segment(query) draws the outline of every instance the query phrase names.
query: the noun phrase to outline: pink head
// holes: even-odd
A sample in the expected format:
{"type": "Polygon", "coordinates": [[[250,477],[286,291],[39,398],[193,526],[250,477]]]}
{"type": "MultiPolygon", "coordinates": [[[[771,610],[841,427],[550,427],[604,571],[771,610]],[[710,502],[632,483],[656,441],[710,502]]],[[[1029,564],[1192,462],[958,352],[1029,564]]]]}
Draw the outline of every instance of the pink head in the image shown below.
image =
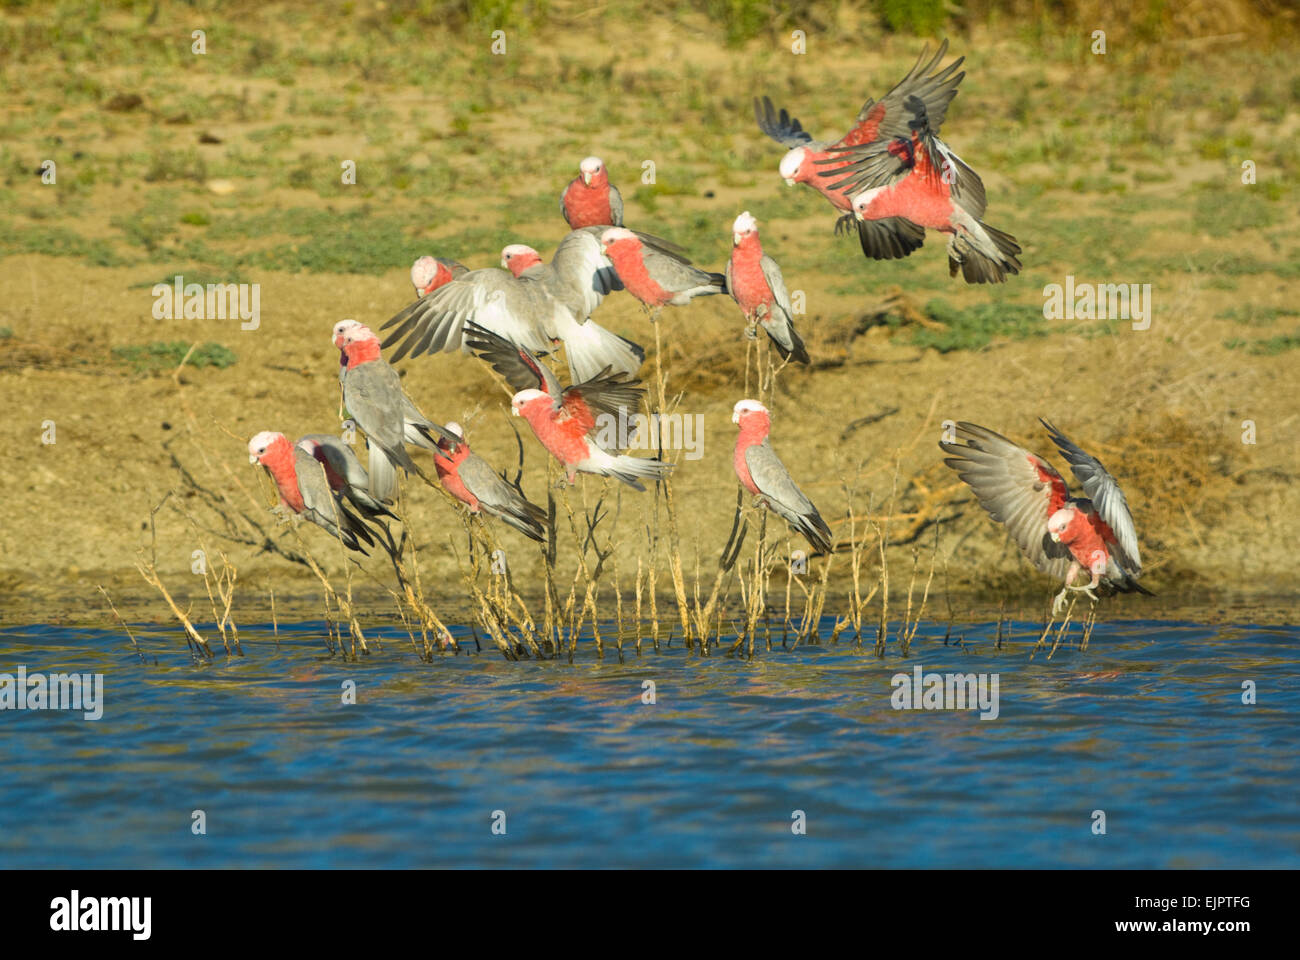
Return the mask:
{"type": "Polygon", "coordinates": [[[755,433],[760,439],[766,436],[770,429],[770,412],[761,402],[751,399],[744,399],[734,404],[732,419],[733,423],[739,425],[741,433],[755,433]]]}
{"type": "Polygon", "coordinates": [[[358,323],[344,331],[340,347],[347,359],[349,368],[359,364],[380,359],[380,344],[378,338],[367,326],[358,323]]]}
{"type": "Polygon", "coordinates": [[[501,260],[502,267],[509,270],[517,278],[525,269],[542,264],[542,259],[535,249],[521,244],[512,244],[502,249],[501,260]]]}
{"type": "Polygon", "coordinates": [[[542,409],[541,404],[545,404],[549,407],[553,402],[551,397],[543,391],[536,389],[528,389],[517,392],[512,398],[512,415],[528,417],[536,411],[542,409]]]}
{"type": "Polygon", "coordinates": [[[343,346],[344,337],[347,332],[353,328],[362,326],[359,322],[353,319],[344,319],[335,324],[332,333],[332,337],[334,345],[341,350],[343,346]]]}
{"type": "Polygon", "coordinates": [[[797,147],[790,150],[783,158],[780,164],[779,171],[788,186],[793,186],[797,183],[810,181],[813,175],[812,164],[807,147],[797,147]]]}
{"type": "Polygon", "coordinates": [[[733,224],[733,246],[738,246],[747,239],[751,238],[758,239],[758,227],[756,219],[746,210],[736,218],[733,224]]]}
{"type": "Polygon", "coordinates": [[[1077,535],[1070,529],[1079,513],[1078,509],[1072,504],[1067,504],[1053,513],[1048,521],[1048,532],[1051,539],[1056,542],[1069,544],[1077,535]]]}
{"type": "Polygon", "coordinates": [[[626,251],[630,252],[636,250],[640,245],[640,241],[632,231],[621,227],[611,227],[602,233],[600,241],[602,246],[608,255],[612,255],[626,251]]]}
{"type": "Polygon", "coordinates": [[[410,276],[417,295],[423,297],[450,281],[452,277],[451,271],[442,263],[432,256],[426,255],[416,260],[412,266],[410,276]]]}
{"type": "Polygon", "coordinates": [[[601,157],[589,156],[582,160],[580,164],[580,173],[585,185],[590,186],[595,185],[599,186],[608,180],[601,157]]]}
{"type": "Polygon", "coordinates": [[[460,424],[454,421],[450,421],[443,426],[446,432],[454,437],[454,441],[444,437],[439,437],[437,441],[437,446],[442,450],[447,451],[451,450],[453,446],[462,447],[467,447],[464,438],[464,431],[460,424]]]}
{"type": "Polygon", "coordinates": [[[292,448],[283,434],[271,431],[263,431],[254,436],[248,443],[249,460],[251,464],[259,464],[270,467],[281,462],[287,454],[291,461],[292,453],[292,448]]]}
{"type": "Polygon", "coordinates": [[[873,201],[883,188],[874,188],[854,196],[851,200],[853,213],[856,219],[861,221],[866,219],[866,212],[873,201]]]}

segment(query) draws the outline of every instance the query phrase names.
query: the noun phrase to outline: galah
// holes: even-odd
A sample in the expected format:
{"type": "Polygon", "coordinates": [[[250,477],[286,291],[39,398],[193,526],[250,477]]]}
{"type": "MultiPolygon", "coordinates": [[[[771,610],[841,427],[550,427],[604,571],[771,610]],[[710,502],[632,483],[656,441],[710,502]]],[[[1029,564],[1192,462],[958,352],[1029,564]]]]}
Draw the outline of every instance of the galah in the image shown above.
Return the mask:
{"type": "Polygon", "coordinates": [[[580,161],[580,174],[567,185],[560,198],[560,210],[571,229],[595,226],[623,226],[623,202],[619,190],[610,184],[604,164],[600,157],[590,156],[580,161]]]}
{"type": "Polygon", "coordinates": [[[1136,529],[1124,494],[1106,469],[1047,422],[1040,420],[1088,497],[1072,498],[1060,473],[1041,458],[991,430],[965,421],[954,425],[959,442],[940,442],[940,447],[949,456],[944,460],[973,490],[979,502],[994,520],[1004,524],[1023,553],[1039,571],[1064,580],[1064,587],[1054,599],[1053,614],[1059,613],[1070,590],[1083,591],[1095,602],[1099,588],[1104,596],[1116,592],[1150,593],[1137,582],[1142,572],[1136,529]],[[1081,586],[1072,585],[1080,571],[1090,575],[1090,582],[1081,586]]]}
{"type": "Polygon", "coordinates": [[[367,473],[351,446],[339,437],[331,434],[309,434],[300,438],[294,446],[310,455],[324,467],[327,482],[335,493],[346,498],[365,519],[377,522],[384,517],[396,519],[395,515],[382,503],[371,496],[368,491],[369,482],[367,473]]]}
{"type": "Polygon", "coordinates": [[[852,195],[853,214],[861,223],[901,215],[920,226],[949,234],[948,250],[950,277],[960,270],[967,283],[1002,282],[1019,271],[1021,248],[1014,237],[982,222],[987,203],[982,179],[937,136],[938,124],[922,97],[908,96],[902,105],[905,116],[882,126],[882,138],[839,154],[853,162],[837,169],[833,186],[852,195]]]}
{"type": "Polygon", "coordinates": [[[439,479],[445,489],[468,507],[471,513],[483,512],[498,518],[537,542],[545,542],[546,511],[526,499],[518,485],[510,482],[470,449],[459,424],[450,422],[444,426],[448,435],[438,441],[439,452],[435,453],[435,465],[439,479]]]}
{"type": "Polygon", "coordinates": [[[658,481],[666,477],[674,465],[657,460],[612,454],[603,448],[597,438],[598,417],[602,418],[600,431],[626,423],[641,401],[640,381],[619,372],[605,372],[595,378],[561,389],[557,378],[531,352],[481,328],[471,327],[466,338],[471,348],[492,365],[517,392],[512,396],[512,412],[527,421],[540,442],[564,467],[568,482],[574,483],[578,472],[614,477],[636,489],[645,490],[638,477],[658,481]]]}
{"type": "Polygon", "coordinates": [[[814,505],[797,487],[787,469],[772,448],[769,435],[771,424],[770,412],[760,401],[745,398],[733,406],[732,422],[739,426],[732,464],[742,486],[757,498],[758,502],[786,521],[792,531],[803,535],[818,552],[828,553],[833,550],[833,535],[814,505]]]}
{"type": "Polygon", "coordinates": [[[876,142],[897,118],[904,115],[903,102],[909,96],[918,96],[924,101],[937,129],[965,74],[955,72],[965,58],[959,58],[941,70],[937,69],[947,51],[947,41],[943,41],[934,57],[927,61],[928,45],[911,71],[878,102],[869,98],[859,112],[853,128],[836,142],[814,140],[784,108],[777,112],[768,97],[754,100],[755,114],[761,131],[789,148],[778,169],[788,186],[803,183],[820,192],[842,215],[834,225],[837,235],[856,226],[863,254],[875,260],[903,258],[923,245],[924,229],[906,217],[889,217],[860,220],[854,217],[851,196],[833,183],[835,173],[852,161],[835,151],[876,142]]]}
{"type": "Polygon", "coordinates": [[[278,432],[264,431],[255,435],[247,444],[250,463],[263,466],[276,484],[282,507],[315,523],[350,549],[363,553],[367,552],[363,544],[374,547],[374,537],[363,520],[350,511],[342,493],[332,490],[321,464],[312,454],[290,443],[284,435],[278,432]]]}
{"type": "Polygon", "coordinates": [[[791,358],[806,365],[811,361],[793,323],[793,308],[779,265],[762,250],[756,219],[746,210],[733,223],[733,248],[725,273],[726,288],[741,308],[752,333],[754,323],[761,324],[783,359],[791,358]]]}
{"type": "MultiPolygon", "coordinates": [[[[635,376],[644,361],[644,350],[639,345],[608,330],[590,319],[580,322],[574,319],[576,312],[593,306],[569,297],[566,303],[568,311],[557,316],[555,332],[558,339],[564,344],[572,376],[575,382],[591,379],[607,368],[635,376]]],[[[513,244],[503,248],[501,263],[516,278],[550,285],[558,289],[566,289],[563,285],[555,283],[552,268],[547,266],[534,248],[520,244],[513,244]]],[[[613,289],[621,288],[610,266],[604,280],[613,289]]]]}
{"type": "Polygon", "coordinates": [[[571,373],[578,379],[588,378],[608,365],[634,373],[640,366],[639,348],[597,326],[587,330],[589,317],[607,294],[618,287],[617,275],[599,245],[600,226],[571,231],[557,248],[549,264],[536,264],[515,277],[506,269],[490,268],[470,271],[400,311],[383,328],[396,327],[384,342],[385,349],[401,342],[391,360],[463,348],[464,325],[470,321],[538,355],[552,351],[554,340],[564,342],[571,373]]]}
{"type": "Polygon", "coordinates": [[[347,368],[343,378],[344,403],[351,418],[366,433],[369,450],[369,494],[383,503],[391,503],[395,497],[397,484],[395,465],[411,472],[419,471],[405,450],[404,443],[413,443],[432,451],[437,449],[435,435],[445,435],[444,428],[425,418],[403,390],[397,370],[381,359],[379,340],[367,326],[359,325],[345,330],[342,339],[347,368]]]}
{"type": "Polygon", "coordinates": [[[436,258],[426,254],[416,260],[411,269],[411,281],[418,297],[426,296],[447,283],[467,273],[468,269],[458,262],[447,258],[436,258]]]}
{"type": "Polygon", "coordinates": [[[726,293],[726,282],[723,275],[700,270],[679,254],[658,246],[642,235],[621,227],[611,227],[602,232],[600,242],[613,265],[623,288],[651,311],[652,318],[656,320],[660,310],[667,305],[684,306],[697,296],[726,293]]]}

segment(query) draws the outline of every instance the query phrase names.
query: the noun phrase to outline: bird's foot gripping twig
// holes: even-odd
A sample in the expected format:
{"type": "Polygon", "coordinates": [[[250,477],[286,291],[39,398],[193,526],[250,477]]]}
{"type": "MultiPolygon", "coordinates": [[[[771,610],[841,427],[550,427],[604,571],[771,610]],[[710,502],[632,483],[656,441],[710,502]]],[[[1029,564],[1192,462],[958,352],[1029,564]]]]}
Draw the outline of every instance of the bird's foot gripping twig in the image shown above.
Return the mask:
{"type": "Polygon", "coordinates": [[[757,321],[755,320],[748,323],[744,331],[745,337],[751,341],[755,341],[758,339],[757,328],[757,321]]]}
{"type": "Polygon", "coordinates": [[[276,517],[277,524],[284,524],[295,525],[300,518],[298,514],[291,510],[285,503],[280,503],[270,509],[271,514],[276,517]]]}

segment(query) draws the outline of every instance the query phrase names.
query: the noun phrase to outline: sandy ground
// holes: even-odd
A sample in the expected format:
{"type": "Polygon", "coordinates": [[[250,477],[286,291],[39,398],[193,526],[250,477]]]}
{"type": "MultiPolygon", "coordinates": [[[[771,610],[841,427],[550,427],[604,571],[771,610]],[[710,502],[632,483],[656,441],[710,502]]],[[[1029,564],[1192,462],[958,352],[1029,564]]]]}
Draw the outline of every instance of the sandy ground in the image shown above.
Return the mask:
{"type": "MultiPolygon", "coordinates": [[[[9,412],[0,428],[13,454],[0,546],[0,615],[7,622],[108,617],[102,585],[126,615],[149,620],[167,611],[135,567],[147,555],[182,604],[208,609],[203,579],[191,572],[196,548],[237,567],[237,619],[318,596],[313,576],[266,546],[310,550],[339,583],[346,565],[321,531],[276,523],[270,483],[247,462],[246,438],[267,428],[292,436],[338,428],[338,398],[329,328],[344,316],[379,324],[409,302],[408,263],[419,252],[454,256],[473,267],[496,264],[503,232],[550,251],[566,232],[554,200],[584,154],[601,153],[628,200],[628,223],[685,242],[701,265],[722,269],[733,216],[747,208],[761,220],[764,244],[808,302],[799,324],[815,363],[780,372],[772,442],[843,542],[872,522],[887,527],[894,587],[933,568],[932,615],[992,610],[1036,612],[1053,585],[1033,571],[943,464],[937,446],[944,420],[969,419],[1005,433],[1060,464],[1036,418],[1047,417],[1102,460],[1127,490],[1154,598],[1121,598],[1110,616],[1176,616],[1190,608],[1245,619],[1294,620],[1297,448],[1296,260],[1296,66],[1276,77],[1281,105],[1259,97],[1231,51],[1161,67],[1120,57],[1103,67],[1010,37],[953,38],[971,70],[944,133],[986,179],[990,221],[1020,237],[1026,271],[998,291],[949,281],[938,236],[902,266],[870,263],[830,233],[832,211],[806,189],[788,190],[775,172],[782,150],[755,129],[746,100],[758,88],[780,97],[814,132],[835,130],[907,68],[921,41],[896,37],[867,56],[838,40],[802,63],[766,39],[727,49],[703,39],[692,23],[573,23],[523,40],[510,67],[489,63],[451,36],[443,80],[394,68],[370,82],[335,64],[291,68],[292,86],[229,63],[177,68],[157,81],[143,67],[64,63],[40,81],[54,98],[78,76],[96,77],[102,93],[43,110],[8,77],[3,249],[0,271],[0,386],[9,412]],[[1045,321],[1034,336],[997,332],[988,343],[945,352],[913,342],[928,302],[1041,308],[1044,286],[1074,274],[1079,281],[1151,283],[1155,318],[1147,331],[1123,321],[1045,321]],[[235,321],[153,320],[150,285],[179,271],[261,284],[261,326],[242,332],[235,321]],[[172,340],[222,344],[239,358],[231,367],[142,370],[113,349],[172,340]],[[338,269],[315,259],[335,232],[330,218],[302,232],[285,223],[309,210],[348,218],[338,241],[393,249],[391,267],[338,269]],[[198,175],[146,174],[172,151],[205,159],[198,175]],[[332,185],[339,156],[362,158],[355,195],[332,185]],[[102,246],[68,256],[57,234],[41,249],[30,238],[56,229],[102,246]],[[60,157],[59,185],[43,186],[35,172],[49,152],[60,157]],[[140,90],[145,106],[121,113],[105,106],[114,94],[140,90]],[[414,165],[415,187],[394,186],[390,155],[414,165]],[[78,186],[79,154],[111,171],[78,186]],[[638,189],[638,171],[653,157],[662,189],[638,189]],[[303,187],[284,171],[302,163],[326,170],[303,187]],[[1259,183],[1240,184],[1240,163],[1257,157],[1259,183]],[[442,191],[421,191],[419,172],[437,168],[442,191]],[[1196,85],[1238,102],[1230,117],[1196,85]],[[265,217],[265,230],[219,230],[265,217]],[[1158,126],[1147,144],[1128,127],[1158,126]]],[[[709,583],[735,507],[730,408],[743,395],[746,343],[735,303],[716,297],[663,316],[669,394],[704,426],[699,459],[681,460],[674,478],[688,586],[709,583]]],[[[465,423],[476,451],[502,467],[516,457],[507,398],[478,362],[445,354],[402,363],[407,390],[433,418],[465,423]]],[[[405,488],[425,578],[444,597],[448,620],[462,610],[465,528],[443,498],[413,482],[405,488]]],[[[618,582],[627,596],[653,522],[653,495],[608,488],[618,582]]],[[[618,293],[598,309],[597,320],[653,350],[654,334],[636,302],[618,293]]],[[[352,579],[377,616],[392,613],[385,564],[372,558],[352,579]]],[[[253,19],[230,33],[242,44],[263,29],[282,43],[327,50],[331,38],[253,19]]],[[[499,538],[525,592],[539,571],[535,547],[507,530],[499,538]]],[[[525,491],[544,503],[547,477],[542,449],[525,433],[525,491]]],[[[575,510],[602,497],[602,483],[588,479],[567,493],[575,510]]],[[[837,558],[829,614],[846,587],[849,563],[837,558]]],[[[572,537],[560,538],[561,567],[574,562],[572,537]]],[[[154,33],[182,26],[163,15],[154,33]]]]}

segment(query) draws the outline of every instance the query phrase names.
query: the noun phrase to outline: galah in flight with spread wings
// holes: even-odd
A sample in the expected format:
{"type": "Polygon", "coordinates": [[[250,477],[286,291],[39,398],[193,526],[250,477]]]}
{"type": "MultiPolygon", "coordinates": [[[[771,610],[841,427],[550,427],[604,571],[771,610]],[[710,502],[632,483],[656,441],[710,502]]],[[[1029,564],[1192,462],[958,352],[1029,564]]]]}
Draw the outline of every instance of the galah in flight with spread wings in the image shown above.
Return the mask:
{"type": "Polygon", "coordinates": [[[739,427],[733,460],[734,469],[741,484],[765,506],[786,521],[792,531],[803,535],[818,552],[827,553],[833,551],[833,535],[815,506],[794,483],[788,471],[771,446],[770,439],[771,416],[767,408],[757,400],[745,399],[735,403],[731,420],[739,427]]]}
{"type": "Polygon", "coordinates": [[[537,263],[516,277],[508,269],[488,268],[469,271],[409,305],[384,324],[383,329],[394,328],[382,345],[386,348],[397,345],[392,362],[411,356],[464,349],[464,326],[470,321],[539,355],[550,352],[555,341],[564,342],[571,372],[576,379],[589,378],[608,365],[634,374],[639,367],[638,347],[598,326],[589,326],[589,317],[606,295],[618,288],[617,276],[598,243],[602,227],[589,227],[570,232],[558,246],[549,264],[537,263]]]}
{"type": "Polygon", "coordinates": [[[1084,591],[1095,603],[1098,589],[1104,596],[1117,592],[1151,593],[1137,582],[1142,572],[1137,533],[1127,502],[1117,482],[1098,460],[1086,453],[1047,422],[1041,421],[1088,497],[1072,498],[1064,479],[1057,470],[1041,458],[991,430],[965,421],[956,423],[957,442],[940,442],[941,449],[949,456],[944,460],[975,493],[978,501],[993,519],[1005,525],[1022,552],[1039,571],[1064,580],[1063,588],[1053,601],[1053,614],[1060,612],[1069,591],[1084,591]],[[1081,571],[1091,576],[1088,583],[1075,587],[1074,580],[1081,571]]]}
{"type": "Polygon", "coordinates": [[[524,417],[543,446],[561,463],[571,484],[579,472],[613,477],[643,492],[645,488],[638,478],[658,481],[668,476],[673,465],[659,460],[612,454],[603,448],[597,440],[597,417],[613,418],[613,425],[632,416],[641,401],[640,381],[619,372],[605,372],[592,379],[562,389],[554,374],[528,350],[472,324],[467,330],[467,344],[503,376],[516,392],[512,398],[513,414],[524,417]]]}
{"type": "Polygon", "coordinates": [[[911,94],[904,99],[899,116],[892,114],[880,129],[880,139],[836,153],[833,188],[851,195],[853,214],[862,223],[903,216],[916,225],[949,234],[948,253],[951,277],[960,270],[966,283],[1005,282],[1008,276],[1019,273],[1021,248],[1014,237],[981,221],[987,205],[982,179],[938,137],[939,120],[922,97],[911,94]],[[851,162],[840,167],[841,158],[851,162]]]}
{"type": "Polygon", "coordinates": [[[850,193],[834,185],[835,174],[854,160],[835,151],[878,142],[887,130],[908,120],[903,107],[905,98],[916,95],[925,103],[936,131],[965,74],[956,72],[964,58],[957,59],[942,70],[937,69],[948,49],[945,40],[934,57],[927,61],[928,47],[924,50],[913,69],[879,102],[868,98],[858,115],[853,128],[836,142],[814,140],[784,108],[778,112],[768,97],[754,101],[756,118],[761,131],[789,148],[778,169],[788,185],[805,184],[820,192],[842,215],[834,225],[837,235],[856,226],[863,254],[875,260],[904,258],[923,245],[924,228],[903,215],[855,219],[850,193]]]}
{"type": "Polygon", "coordinates": [[[580,161],[580,174],[567,185],[561,196],[560,210],[571,229],[595,226],[623,226],[623,202],[619,190],[610,184],[607,171],[600,157],[590,156],[580,161]]]}
{"type": "Polygon", "coordinates": [[[761,325],[776,347],[782,359],[791,358],[806,365],[811,361],[793,323],[793,306],[779,266],[771,257],[764,253],[759,239],[757,221],[746,210],[733,223],[733,249],[725,271],[727,290],[741,308],[752,332],[754,324],[761,325]]]}
{"type": "Polygon", "coordinates": [[[435,453],[435,465],[439,479],[445,489],[468,507],[471,513],[483,512],[500,519],[533,540],[545,543],[546,511],[527,500],[519,488],[499,474],[484,460],[472,451],[464,438],[464,432],[458,423],[450,422],[444,426],[448,435],[438,441],[439,452],[435,453]]]}

